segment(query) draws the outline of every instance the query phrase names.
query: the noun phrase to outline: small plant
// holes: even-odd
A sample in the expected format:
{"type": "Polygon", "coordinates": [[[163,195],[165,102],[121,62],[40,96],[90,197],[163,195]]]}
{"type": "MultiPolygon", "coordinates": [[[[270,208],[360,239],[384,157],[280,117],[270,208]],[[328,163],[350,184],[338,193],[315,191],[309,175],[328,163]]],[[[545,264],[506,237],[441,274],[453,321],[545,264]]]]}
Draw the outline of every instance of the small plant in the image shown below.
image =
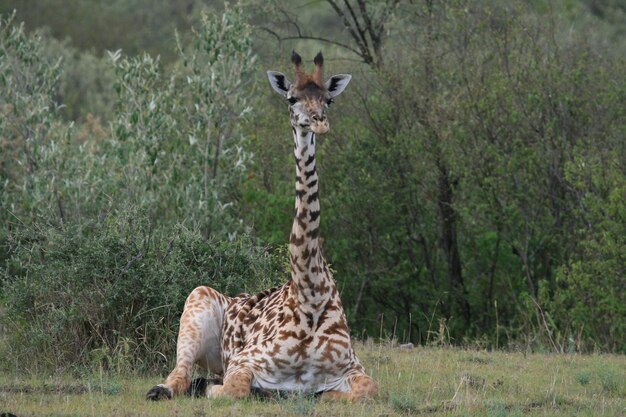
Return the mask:
{"type": "Polygon", "coordinates": [[[609,369],[603,369],[599,371],[599,377],[603,393],[604,392],[610,394],[618,394],[622,388],[623,382],[619,375],[613,371],[609,369]]]}
{"type": "Polygon", "coordinates": [[[450,334],[446,318],[439,318],[439,326],[437,331],[429,331],[429,340],[432,335],[431,345],[436,346],[447,347],[451,345],[451,341],[450,334]]]}
{"type": "Polygon", "coordinates": [[[510,410],[510,407],[504,402],[498,401],[488,405],[487,408],[487,414],[485,414],[489,417],[504,417],[517,416],[522,414],[517,410],[510,410]]]}
{"type": "Polygon", "coordinates": [[[585,386],[589,384],[591,380],[591,376],[592,375],[587,372],[581,372],[577,374],[576,375],[576,380],[580,385],[585,386]]]}
{"type": "Polygon", "coordinates": [[[406,395],[404,396],[391,396],[390,400],[390,404],[393,408],[395,410],[399,412],[408,414],[417,412],[419,408],[419,404],[416,398],[412,398],[406,395]]]}
{"type": "Polygon", "coordinates": [[[284,409],[288,410],[291,413],[302,416],[309,416],[313,415],[315,411],[316,399],[314,395],[307,394],[301,393],[296,393],[283,397],[279,397],[279,401],[284,409]]]}
{"type": "Polygon", "coordinates": [[[90,391],[96,392],[107,395],[115,395],[119,394],[122,389],[121,383],[113,380],[105,379],[106,380],[95,381],[89,384],[90,391]]]}

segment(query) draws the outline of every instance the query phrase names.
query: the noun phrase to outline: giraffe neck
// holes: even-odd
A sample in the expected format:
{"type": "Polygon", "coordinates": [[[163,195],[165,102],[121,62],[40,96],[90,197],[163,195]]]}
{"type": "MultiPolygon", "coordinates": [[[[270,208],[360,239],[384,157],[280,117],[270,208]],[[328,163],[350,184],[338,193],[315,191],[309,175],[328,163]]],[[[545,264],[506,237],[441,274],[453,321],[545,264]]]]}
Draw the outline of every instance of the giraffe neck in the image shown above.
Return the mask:
{"type": "Polygon", "coordinates": [[[294,132],[294,153],[296,165],[296,183],[295,216],[290,237],[289,252],[290,250],[291,272],[294,287],[300,306],[307,306],[311,310],[319,310],[329,297],[334,286],[330,273],[321,252],[319,241],[320,209],[318,194],[318,175],[316,170],[315,151],[316,135],[311,132],[304,132],[296,128],[294,132]]]}

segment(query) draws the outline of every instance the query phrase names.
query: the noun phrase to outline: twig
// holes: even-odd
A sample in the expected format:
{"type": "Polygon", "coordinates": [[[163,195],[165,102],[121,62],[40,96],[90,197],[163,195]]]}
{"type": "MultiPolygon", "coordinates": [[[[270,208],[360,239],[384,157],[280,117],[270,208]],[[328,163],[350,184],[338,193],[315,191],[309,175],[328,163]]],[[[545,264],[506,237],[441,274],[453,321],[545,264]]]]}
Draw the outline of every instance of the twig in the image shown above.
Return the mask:
{"type": "Polygon", "coordinates": [[[141,250],[139,253],[132,258],[131,258],[127,264],[122,270],[118,276],[119,277],[121,277],[121,275],[126,274],[132,266],[132,265],[138,261],[143,258],[144,254],[141,250]]]}

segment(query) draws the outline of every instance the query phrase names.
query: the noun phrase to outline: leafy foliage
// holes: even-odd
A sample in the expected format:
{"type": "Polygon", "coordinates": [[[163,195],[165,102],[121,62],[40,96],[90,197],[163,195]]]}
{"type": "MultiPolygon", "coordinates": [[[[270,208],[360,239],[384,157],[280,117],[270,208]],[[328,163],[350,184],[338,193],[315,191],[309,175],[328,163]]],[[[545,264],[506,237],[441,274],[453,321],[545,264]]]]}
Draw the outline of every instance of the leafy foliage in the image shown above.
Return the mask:
{"type": "Polygon", "coordinates": [[[1,288],[6,307],[6,323],[11,335],[7,345],[11,358],[27,367],[77,366],[100,364],[113,369],[157,370],[165,364],[164,358],[175,358],[175,330],[185,297],[196,285],[209,284],[229,294],[246,290],[255,291],[282,280],[283,263],[267,253],[253,240],[241,234],[246,231],[233,208],[247,158],[241,145],[245,139],[238,123],[249,111],[241,87],[246,85],[245,75],[254,62],[248,28],[239,9],[231,9],[223,17],[205,16],[188,51],[179,45],[182,64],[165,77],[157,60],[149,56],[122,58],[119,52],[111,53],[116,75],[117,104],[108,129],[85,123],[75,138],[72,124],[65,122],[54,103],[59,80],[59,62],[47,60],[39,37],[26,35],[22,26],[13,26],[11,18],[2,21],[2,71],[5,87],[2,96],[3,123],[1,133],[3,145],[14,151],[18,164],[3,169],[2,219],[7,261],[1,288]],[[200,76],[200,68],[213,74],[209,79],[200,76]],[[23,359],[37,357],[34,363],[23,359]]]}
{"type": "MultiPolygon", "coordinates": [[[[325,252],[332,261],[354,333],[429,342],[442,318],[453,342],[495,346],[524,344],[529,348],[561,351],[598,349],[599,334],[582,325],[591,305],[608,307],[594,316],[605,323],[603,335],[620,333],[623,298],[617,282],[623,279],[622,264],[617,243],[602,270],[607,273],[598,283],[597,295],[586,301],[590,289],[564,293],[565,279],[559,277],[574,264],[587,266],[584,240],[597,241],[596,233],[605,234],[614,242],[623,234],[623,224],[604,214],[590,217],[590,206],[624,208],[623,200],[608,195],[622,195],[624,140],[624,91],[623,62],[599,42],[604,26],[586,17],[575,17],[581,9],[516,3],[450,2],[401,3],[392,18],[381,65],[368,66],[354,76],[352,102],[348,93],[337,106],[338,118],[331,139],[321,142],[322,199],[325,252]],[[587,181],[574,179],[572,170],[581,162],[594,165],[599,157],[608,169],[592,178],[602,178],[603,190],[587,181]],[[573,303],[582,309],[577,331],[571,320],[573,303]],[[568,24],[578,25],[581,35],[565,36],[568,24]],[[571,303],[561,308],[563,296],[571,303]]],[[[602,349],[623,349],[604,340],[602,349]]],[[[608,240],[595,246],[607,250],[608,240]]],[[[265,147],[274,147],[272,135],[265,147]]]]}
{"type": "Polygon", "coordinates": [[[77,370],[83,367],[101,367],[118,372],[137,371],[160,371],[171,365],[169,361],[174,358],[178,319],[187,295],[198,285],[207,285],[229,294],[259,291],[284,280],[284,262],[277,256],[272,256],[244,237],[232,242],[205,239],[198,233],[180,226],[171,230],[171,236],[156,236],[146,216],[133,208],[110,215],[93,225],[88,237],[74,225],[61,229],[36,225],[15,235],[15,251],[5,275],[4,289],[6,300],[7,327],[12,336],[8,342],[12,360],[32,371],[62,367],[77,370]]]}

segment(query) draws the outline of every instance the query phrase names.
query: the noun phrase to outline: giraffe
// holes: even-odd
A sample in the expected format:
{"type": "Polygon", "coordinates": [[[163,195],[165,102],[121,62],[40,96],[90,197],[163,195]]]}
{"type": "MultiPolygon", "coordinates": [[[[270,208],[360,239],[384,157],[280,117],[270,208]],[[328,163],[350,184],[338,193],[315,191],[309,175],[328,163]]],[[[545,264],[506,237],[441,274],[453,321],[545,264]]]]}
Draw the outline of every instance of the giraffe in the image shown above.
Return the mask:
{"type": "Polygon", "coordinates": [[[320,245],[320,207],[315,152],[316,136],[330,131],[325,109],[347,88],[351,75],[340,74],[323,81],[323,56],[321,52],[314,57],[315,70],[307,74],[302,67],[302,58],[294,51],[291,56],[295,69],[295,78],[292,84],[283,73],[272,71],[267,73],[272,88],[287,99],[293,136],[296,171],[295,213],[289,241],[291,279],[283,285],[253,295],[243,294],[230,298],[205,285],[194,289],[187,299],[181,318],[177,346],[176,365],[164,382],[152,388],[147,395],[148,400],[169,399],[188,390],[191,384],[191,374],[194,363],[224,378],[220,382],[209,386],[206,393],[209,398],[221,397],[244,398],[254,389],[264,392],[278,390],[320,394],[327,398],[353,401],[372,397],[378,392],[378,384],[366,374],[352,347],[347,322],[338,291],[320,245]]]}

